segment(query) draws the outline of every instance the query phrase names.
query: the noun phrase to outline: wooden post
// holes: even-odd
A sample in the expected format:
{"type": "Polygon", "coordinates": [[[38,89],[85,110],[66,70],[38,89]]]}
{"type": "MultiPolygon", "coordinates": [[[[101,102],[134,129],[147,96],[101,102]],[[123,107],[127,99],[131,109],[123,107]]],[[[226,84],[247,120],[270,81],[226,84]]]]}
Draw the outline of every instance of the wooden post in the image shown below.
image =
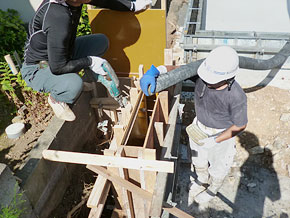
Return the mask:
{"type": "Polygon", "coordinates": [[[19,72],[18,71],[10,55],[8,54],[9,55],[5,55],[4,57],[9,67],[14,75],[15,75],[19,72]]]}
{"type": "Polygon", "coordinates": [[[113,128],[114,133],[114,137],[116,140],[117,145],[121,145],[123,134],[124,136],[124,126],[122,125],[114,125],[113,128]]]}
{"type": "Polygon", "coordinates": [[[163,91],[159,93],[158,97],[160,101],[161,111],[162,111],[161,114],[163,114],[163,117],[166,124],[168,123],[169,107],[168,91],[163,91]]]}

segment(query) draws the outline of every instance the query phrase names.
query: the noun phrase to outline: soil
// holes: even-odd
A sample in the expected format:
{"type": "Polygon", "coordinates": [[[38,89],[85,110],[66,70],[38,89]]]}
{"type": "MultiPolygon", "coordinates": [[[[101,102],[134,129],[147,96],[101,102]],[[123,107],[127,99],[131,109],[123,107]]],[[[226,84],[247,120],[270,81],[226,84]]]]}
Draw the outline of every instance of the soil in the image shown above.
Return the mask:
{"type": "MultiPolygon", "coordinates": [[[[29,152],[36,144],[37,140],[42,133],[48,125],[53,115],[52,111],[50,107],[47,102],[47,98],[44,94],[36,93],[23,93],[25,97],[25,101],[30,103],[24,106],[23,107],[24,103],[17,111],[17,115],[14,119],[10,118],[12,120],[8,120],[4,123],[3,121],[3,128],[0,132],[3,134],[0,137],[0,162],[7,164],[12,171],[16,172],[24,161],[27,156],[29,152]],[[25,125],[25,134],[16,139],[9,139],[5,133],[5,128],[13,122],[23,122],[25,125]]],[[[7,110],[4,115],[9,116],[11,112],[7,110]]]]}

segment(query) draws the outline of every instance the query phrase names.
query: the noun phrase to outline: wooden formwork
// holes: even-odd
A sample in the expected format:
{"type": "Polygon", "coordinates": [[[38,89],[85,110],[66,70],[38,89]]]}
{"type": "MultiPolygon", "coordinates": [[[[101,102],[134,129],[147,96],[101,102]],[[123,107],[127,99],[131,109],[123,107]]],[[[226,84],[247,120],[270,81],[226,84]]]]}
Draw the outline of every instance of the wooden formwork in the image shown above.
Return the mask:
{"type": "MultiPolygon", "coordinates": [[[[125,88],[130,97],[131,108],[127,107],[118,111],[114,110],[108,110],[107,113],[112,119],[115,125],[113,126],[114,136],[110,148],[104,151],[104,155],[118,157],[126,157],[135,158],[139,160],[169,160],[170,153],[173,142],[177,115],[177,109],[179,101],[180,86],[172,87],[170,90],[164,91],[155,96],[147,97],[140,91],[138,77],[142,76],[143,71],[142,66],[146,70],[150,68],[152,63],[156,66],[165,64],[172,65],[172,51],[166,49],[166,0],[161,0],[161,9],[149,9],[140,13],[122,12],[89,8],[88,13],[93,33],[103,33],[109,38],[110,46],[104,57],[109,61],[119,76],[124,77],[130,77],[132,81],[128,82],[128,78],[120,78],[121,84],[125,82],[128,86],[121,86],[122,91],[125,88]]],[[[136,217],[140,218],[152,216],[156,217],[160,216],[163,205],[163,198],[166,184],[167,172],[156,171],[149,171],[141,169],[118,168],[114,167],[107,167],[108,172],[102,178],[100,169],[92,166],[87,167],[98,174],[94,190],[88,202],[88,206],[92,208],[90,217],[99,217],[104,205],[104,200],[110,187],[113,189],[117,206],[114,211],[113,216],[122,217],[136,217]],[[108,178],[108,174],[116,176],[111,183],[108,178]]]]}
{"type": "MultiPolygon", "coordinates": [[[[169,159],[170,150],[172,146],[175,130],[177,115],[177,109],[179,101],[180,86],[178,86],[162,92],[155,96],[146,99],[141,91],[131,92],[130,98],[133,103],[131,108],[129,107],[124,109],[130,111],[120,113],[120,108],[115,111],[109,110],[109,114],[121,114],[114,118],[117,125],[113,125],[114,133],[114,137],[110,145],[109,149],[105,149],[104,155],[108,156],[134,158],[140,160],[162,160],[169,159]],[[143,120],[146,115],[149,122],[146,134],[141,138],[137,134],[137,141],[134,140],[136,136],[132,131],[138,124],[139,119],[143,120]],[[150,101],[154,103],[152,108],[148,107],[150,101]],[[138,113],[143,113],[140,117],[138,113]],[[129,114],[129,117],[123,118],[129,114]],[[145,101],[145,105],[141,103],[145,101]],[[144,105],[148,106],[145,109],[144,105]]],[[[151,216],[159,216],[163,207],[163,198],[165,190],[165,184],[163,180],[167,177],[167,172],[156,169],[152,171],[140,169],[130,169],[129,162],[127,168],[108,166],[106,173],[102,172],[103,168],[90,165],[87,167],[98,174],[94,187],[87,204],[92,209],[89,217],[100,217],[109,189],[112,188],[115,198],[116,206],[112,216],[119,217],[132,217],[145,218],[151,216]],[[160,174],[162,179],[156,179],[160,177],[160,174]]],[[[135,90],[135,86],[131,88],[135,90]]],[[[145,121],[143,125],[147,125],[145,121]]]]}

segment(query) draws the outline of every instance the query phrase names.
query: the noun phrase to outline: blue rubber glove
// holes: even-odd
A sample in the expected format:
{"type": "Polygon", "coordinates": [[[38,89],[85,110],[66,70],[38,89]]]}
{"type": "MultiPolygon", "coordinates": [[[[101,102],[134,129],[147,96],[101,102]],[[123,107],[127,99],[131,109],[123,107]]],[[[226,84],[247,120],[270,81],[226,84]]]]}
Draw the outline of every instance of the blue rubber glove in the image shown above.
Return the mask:
{"type": "Polygon", "coordinates": [[[155,92],[156,84],[156,79],[159,75],[160,73],[157,68],[153,65],[151,67],[144,75],[141,79],[140,81],[140,85],[142,90],[146,96],[149,96],[148,89],[151,84],[150,92],[153,93],[155,92]]]}

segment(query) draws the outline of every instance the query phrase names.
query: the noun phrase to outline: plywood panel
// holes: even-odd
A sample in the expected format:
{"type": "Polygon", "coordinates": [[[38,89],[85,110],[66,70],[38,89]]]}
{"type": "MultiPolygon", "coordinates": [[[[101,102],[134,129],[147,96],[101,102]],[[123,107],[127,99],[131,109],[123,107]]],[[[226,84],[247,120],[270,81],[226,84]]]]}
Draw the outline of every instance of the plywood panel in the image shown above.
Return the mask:
{"type": "Polygon", "coordinates": [[[165,21],[166,17],[165,10],[157,9],[149,9],[141,13],[123,12],[115,11],[104,9],[89,9],[88,12],[90,22],[93,33],[103,33],[110,39],[110,47],[103,57],[108,60],[117,73],[124,72],[124,76],[132,75],[136,72],[135,76],[138,77],[138,66],[143,63],[145,72],[149,69],[152,64],[157,65],[164,64],[164,50],[166,46],[166,28],[165,21]]]}

